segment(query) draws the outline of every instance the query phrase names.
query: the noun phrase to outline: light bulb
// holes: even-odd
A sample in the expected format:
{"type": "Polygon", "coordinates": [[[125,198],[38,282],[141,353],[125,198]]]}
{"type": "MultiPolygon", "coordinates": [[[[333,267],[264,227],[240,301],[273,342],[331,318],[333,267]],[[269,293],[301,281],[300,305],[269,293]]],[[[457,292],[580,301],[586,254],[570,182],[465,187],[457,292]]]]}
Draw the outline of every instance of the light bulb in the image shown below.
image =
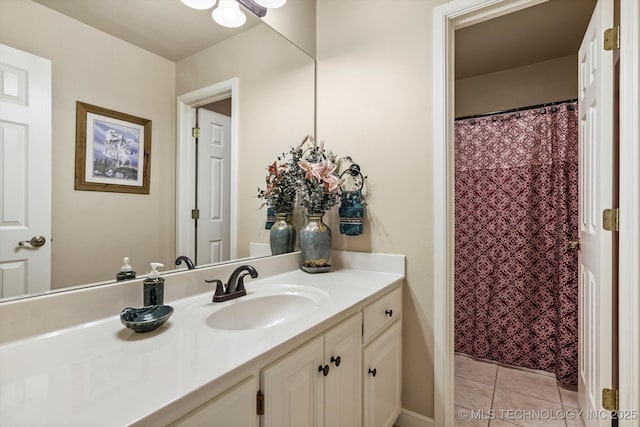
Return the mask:
{"type": "Polygon", "coordinates": [[[204,10],[212,8],[215,5],[217,0],[181,0],[182,3],[189,7],[194,8],[192,9],[204,10]]]}
{"type": "Polygon", "coordinates": [[[240,9],[239,5],[236,0],[220,0],[217,8],[213,10],[212,15],[213,20],[222,26],[234,28],[242,26],[246,21],[246,16],[240,9]]]}
{"type": "Polygon", "coordinates": [[[266,8],[278,8],[282,6],[286,3],[287,0],[254,0],[257,4],[266,8]]]}

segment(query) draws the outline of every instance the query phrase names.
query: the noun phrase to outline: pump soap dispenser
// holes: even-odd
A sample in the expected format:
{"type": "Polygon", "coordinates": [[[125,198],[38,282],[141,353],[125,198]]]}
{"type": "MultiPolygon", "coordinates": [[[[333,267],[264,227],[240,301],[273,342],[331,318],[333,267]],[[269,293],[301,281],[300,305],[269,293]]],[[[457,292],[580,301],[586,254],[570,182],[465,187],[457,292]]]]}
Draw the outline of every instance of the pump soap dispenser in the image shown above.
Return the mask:
{"type": "Polygon", "coordinates": [[[116,278],[117,281],[121,281],[135,279],[136,277],[136,273],[129,264],[129,259],[128,257],[124,257],[124,264],[121,268],[121,270],[117,273],[116,278]]]}
{"type": "Polygon", "coordinates": [[[164,267],[163,263],[155,263],[151,262],[151,271],[143,282],[143,306],[161,305],[163,304],[164,278],[161,278],[157,270],[158,267],[164,267]]]}

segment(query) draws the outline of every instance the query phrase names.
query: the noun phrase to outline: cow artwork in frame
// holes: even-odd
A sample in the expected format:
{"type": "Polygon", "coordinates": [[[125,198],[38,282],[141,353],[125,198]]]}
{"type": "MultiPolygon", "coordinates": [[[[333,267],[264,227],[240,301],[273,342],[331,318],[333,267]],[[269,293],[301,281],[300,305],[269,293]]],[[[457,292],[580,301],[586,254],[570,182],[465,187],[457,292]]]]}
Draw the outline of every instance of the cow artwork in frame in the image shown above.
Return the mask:
{"type": "Polygon", "coordinates": [[[150,178],[151,120],[145,119],[77,101],[76,106],[76,139],[75,190],[81,190],[149,194],[150,178]]]}

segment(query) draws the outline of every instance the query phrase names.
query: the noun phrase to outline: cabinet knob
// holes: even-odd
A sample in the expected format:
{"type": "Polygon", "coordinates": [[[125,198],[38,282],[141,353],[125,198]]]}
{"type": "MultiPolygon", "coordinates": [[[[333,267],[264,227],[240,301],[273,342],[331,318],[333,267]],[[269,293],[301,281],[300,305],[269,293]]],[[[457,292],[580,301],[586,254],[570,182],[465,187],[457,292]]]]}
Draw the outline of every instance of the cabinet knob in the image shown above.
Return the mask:
{"type": "Polygon", "coordinates": [[[374,377],[375,377],[377,373],[377,369],[375,368],[371,369],[370,367],[368,370],[368,373],[374,377]]]}
{"type": "Polygon", "coordinates": [[[339,367],[341,362],[341,357],[339,356],[336,357],[332,356],[330,360],[330,362],[334,363],[336,367],[339,367]]]}
{"type": "Polygon", "coordinates": [[[385,315],[390,316],[388,317],[392,317],[393,313],[393,310],[391,309],[389,309],[385,311],[385,315]]]}
{"type": "Polygon", "coordinates": [[[322,373],[324,375],[322,376],[327,376],[329,373],[329,369],[330,369],[329,365],[320,365],[318,369],[318,371],[322,373]]]}

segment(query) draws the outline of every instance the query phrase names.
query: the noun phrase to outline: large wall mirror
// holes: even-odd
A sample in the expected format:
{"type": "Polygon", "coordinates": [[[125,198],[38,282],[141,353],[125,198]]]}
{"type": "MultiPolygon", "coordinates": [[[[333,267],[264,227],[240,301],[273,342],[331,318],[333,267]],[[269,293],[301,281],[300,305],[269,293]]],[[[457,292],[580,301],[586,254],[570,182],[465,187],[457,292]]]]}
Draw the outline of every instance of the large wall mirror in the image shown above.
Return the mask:
{"type": "MultiPolygon", "coordinates": [[[[240,29],[224,29],[211,20],[210,11],[190,10],[178,0],[151,2],[143,0],[115,0],[108,2],[79,2],[71,0],[1,0],[0,5],[0,43],[49,59],[52,66],[52,145],[51,290],[113,282],[125,256],[130,258],[133,269],[141,276],[149,272],[149,263],[155,261],[165,263],[164,271],[174,270],[176,256],[196,254],[177,227],[179,217],[197,206],[184,205],[185,177],[197,181],[197,166],[184,163],[185,150],[180,132],[187,124],[181,122],[179,98],[189,95],[193,118],[202,110],[213,110],[233,118],[233,161],[224,167],[231,168],[233,192],[228,199],[233,205],[232,251],[219,261],[250,257],[255,243],[268,245],[269,235],[265,228],[266,210],[256,196],[258,187],[263,185],[267,167],[281,153],[315,130],[315,0],[290,0],[285,8],[270,10],[262,20],[245,10],[248,22],[240,29]],[[152,120],[150,191],[149,195],[74,190],[75,132],[77,101],[152,120]],[[192,97],[202,90],[209,94],[199,100],[192,97]],[[229,87],[212,95],[207,89],[229,87]]],[[[200,257],[198,265],[208,265],[212,258],[200,257]]],[[[4,295],[4,300],[13,299],[19,295],[4,295]]],[[[199,187],[208,186],[208,182],[196,182],[199,187]]]]}

